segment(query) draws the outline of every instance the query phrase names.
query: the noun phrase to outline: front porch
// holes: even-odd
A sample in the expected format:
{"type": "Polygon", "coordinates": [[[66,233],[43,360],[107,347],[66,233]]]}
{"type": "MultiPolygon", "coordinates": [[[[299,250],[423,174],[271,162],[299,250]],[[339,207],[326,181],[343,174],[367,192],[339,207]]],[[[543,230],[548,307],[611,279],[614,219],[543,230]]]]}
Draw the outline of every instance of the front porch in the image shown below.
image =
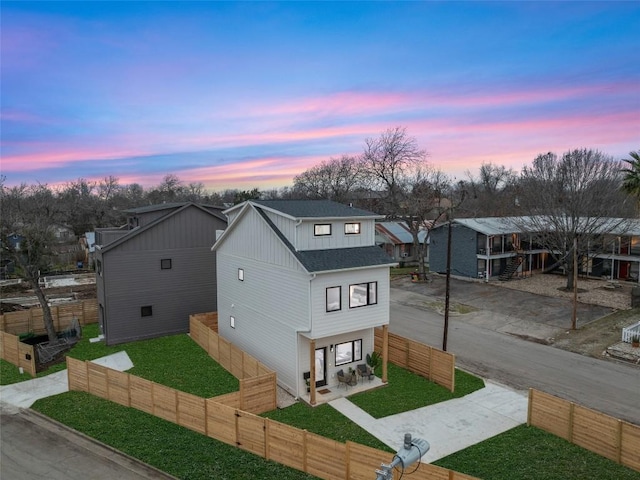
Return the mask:
{"type": "Polygon", "coordinates": [[[337,384],[321,387],[317,387],[315,393],[315,404],[312,404],[311,399],[311,393],[307,393],[301,396],[300,400],[312,406],[316,406],[327,403],[333,400],[349,396],[358,393],[382,387],[386,385],[379,377],[373,376],[371,380],[364,378],[360,378],[356,384],[346,386],[342,384],[337,384]]]}

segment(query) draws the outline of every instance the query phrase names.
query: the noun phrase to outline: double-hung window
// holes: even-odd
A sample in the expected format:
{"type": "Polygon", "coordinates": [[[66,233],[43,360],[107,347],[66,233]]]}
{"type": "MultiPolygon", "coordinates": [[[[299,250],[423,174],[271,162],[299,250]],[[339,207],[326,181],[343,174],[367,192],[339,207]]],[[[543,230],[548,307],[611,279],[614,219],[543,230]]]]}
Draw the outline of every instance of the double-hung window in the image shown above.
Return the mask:
{"type": "Polygon", "coordinates": [[[354,308],[364,306],[377,304],[377,282],[370,282],[366,283],[354,284],[349,286],[349,307],[354,308]]]}

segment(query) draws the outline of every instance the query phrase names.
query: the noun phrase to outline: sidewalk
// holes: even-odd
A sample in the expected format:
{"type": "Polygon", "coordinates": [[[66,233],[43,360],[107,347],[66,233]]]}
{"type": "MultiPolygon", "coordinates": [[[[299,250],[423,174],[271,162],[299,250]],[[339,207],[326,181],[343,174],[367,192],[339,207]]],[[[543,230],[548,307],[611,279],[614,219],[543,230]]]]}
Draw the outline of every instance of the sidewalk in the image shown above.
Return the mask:
{"type": "Polygon", "coordinates": [[[412,437],[425,439],[430,445],[430,450],[422,458],[422,462],[432,462],[499,434],[526,422],[528,397],[524,394],[485,380],[485,387],[464,397],[379,419],[375,419],[345,398],[333,400],[330,405],[394,450],[402,446],[405,433],[411,433],[412,437]]]}
{"type": "MultiPolygon", "coordinates": [[[[36,400],[63,393],[68,391],[68,374],[66,369],[47,376],[0,387],[0,401],[15,406],[25,408],[31,407],[36,400]]],[[[126,371],[134,366],[126,352],[119,352],[117,353],[94,360],[92,362],[98,364],[121,371],[126,371]]]]}

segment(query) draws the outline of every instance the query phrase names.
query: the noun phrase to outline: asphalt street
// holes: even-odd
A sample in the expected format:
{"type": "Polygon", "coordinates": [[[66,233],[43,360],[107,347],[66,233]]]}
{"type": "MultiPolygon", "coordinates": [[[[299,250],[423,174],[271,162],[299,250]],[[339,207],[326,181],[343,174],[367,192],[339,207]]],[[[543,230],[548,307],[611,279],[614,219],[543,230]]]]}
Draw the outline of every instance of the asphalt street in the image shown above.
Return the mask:
{"type": "Polygon", "coordinates": [[[35,480],[39,479],[56,480],[171,480],[175,478],[136,460],[47,418],[30,409],[22,409],[3,403],[0,408],[0,479],[5,480],[35,480]]]}
{"type": "MultiPolygon", "coordinates": [[[[521,390],[535,388],[640,425],[640,367],[587,357],[524,339],[551,336],[566,326],[566,319],[571,317],[571,304],[560,299],[551,299],[521,292],[505,291],[499,288],[452,279],[452,301],[472,305],[476,310],[463,315],[451,315],[449,323],[447,350],[455,354],[458,366],[471,372],[521,390]],[[536,303],[542,299],[542,306],[536,303]]],[[[443,347],[444,316],[427,306],[442,294],[437,286],[432,292],[428,286],[420,285],[421,292],[416,289],[391,288],[390,331],[438,348],[443,347]]],[[[582,306],[578,316],[587,322],[606,314],[608,310],[602,307],[582,306]]]]}

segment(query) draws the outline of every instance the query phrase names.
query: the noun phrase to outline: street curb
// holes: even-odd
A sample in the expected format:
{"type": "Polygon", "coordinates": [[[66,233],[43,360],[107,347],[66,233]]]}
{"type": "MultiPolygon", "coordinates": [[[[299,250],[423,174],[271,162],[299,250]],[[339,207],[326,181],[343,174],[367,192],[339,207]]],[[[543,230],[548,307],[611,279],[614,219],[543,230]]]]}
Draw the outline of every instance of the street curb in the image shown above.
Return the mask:
{"type": "Polygon", "coordinates": [[[138,474],[142,477],[151,480],[181,480],[169,474],[121,451],[57,421],[45,415],[30,408],[26,409],[19,409],[25,419],[51,431],[57,431],[63,435],[67,439],[80,447],[90,451],[95,454],[107,458],[111,461],[138,474]]]}

